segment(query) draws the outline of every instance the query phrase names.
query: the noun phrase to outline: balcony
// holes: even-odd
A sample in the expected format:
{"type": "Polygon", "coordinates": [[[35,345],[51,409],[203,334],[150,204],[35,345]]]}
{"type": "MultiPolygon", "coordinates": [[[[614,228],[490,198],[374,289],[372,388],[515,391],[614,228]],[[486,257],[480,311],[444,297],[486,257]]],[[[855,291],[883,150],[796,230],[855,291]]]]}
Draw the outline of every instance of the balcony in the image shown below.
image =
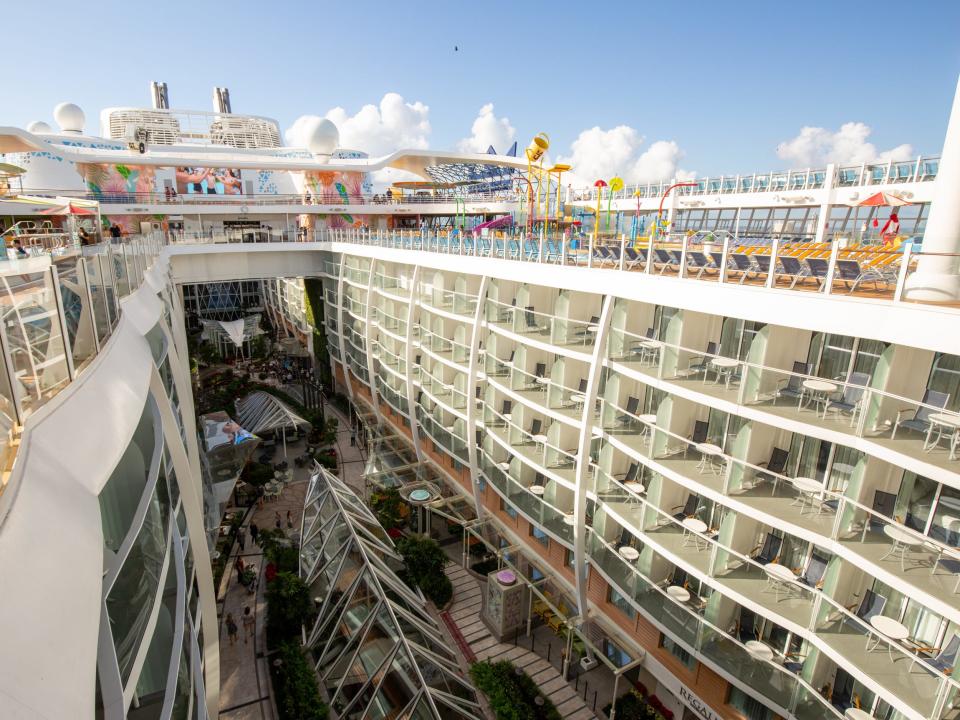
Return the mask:
{"type": "Polygon", "coordinates": [[[560,317],[537,311],[533,306],[522,308],[487,298],[486,316],[488,325],[520,335],[549,345],[574,348],[584,352],[593,344],[599,328],[597,317],[586,321],[560,317]]]}

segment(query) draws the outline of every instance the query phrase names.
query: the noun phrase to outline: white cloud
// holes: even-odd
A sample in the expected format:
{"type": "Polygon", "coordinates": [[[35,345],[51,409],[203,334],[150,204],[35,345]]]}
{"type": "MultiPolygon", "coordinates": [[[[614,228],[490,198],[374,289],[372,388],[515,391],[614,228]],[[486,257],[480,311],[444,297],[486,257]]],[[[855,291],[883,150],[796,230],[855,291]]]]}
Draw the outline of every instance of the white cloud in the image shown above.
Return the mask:
{"type": "Polygon", "coordinates": [[[571,155],[559,157],[558,161],[570,164],[573,168],[573,176],[582,184],[592,185],[597,178],[606,180],[619,175],[628,183],[657,181],[693,177],[694,173],[680,169],[678,163],[684,154],[676,142],[661,140],[654,142],[641,152],[645,138],[630,126],[621,125],[606,131],[596,126],[581,132],[571,145],[571,155]]]}
{"type": "MultiPolygon", "coordinates": [[[[340,134],[340,145],[345,148],[366,151],[373,157],[405,148],[424,149],[428,147],[431,130],[428,106],[419,101],[407,102],[400,94],[389,92],[384,95],[378,105],[366,104],[356,114],[350,115],[343,107],[335,107],[324,114],[337,126],[340,134]]],[[[306,115],[298,118],[284,134],[287,144],[303,146],[305,134],[317,116],[306,115]]]]}
{"type": "Polygon", "coordinates": [[[480,110],[471,127],[471,137],[460,140],[457,147],[460,152],[469,153],[485,153],[491,145],[501,154],[506,152],[516,137],[516,131],[507,117],[497,118],[494,112],[494,103],[487,103],[480,110]]]}
{"type": "Polygon", "coordinates": [[[884,151],[878,151],[875,145],[867,141],[873,130],[863,122],[849,122],[844,124],[836,132],[820,127],[803,126],[797,136],[778,145],[776,154],[781,158],[799,166],[819,166],[831,162],[842,164],[872,163],[905,160],[913,157],[913,147],[907,143],[884,151]]]}

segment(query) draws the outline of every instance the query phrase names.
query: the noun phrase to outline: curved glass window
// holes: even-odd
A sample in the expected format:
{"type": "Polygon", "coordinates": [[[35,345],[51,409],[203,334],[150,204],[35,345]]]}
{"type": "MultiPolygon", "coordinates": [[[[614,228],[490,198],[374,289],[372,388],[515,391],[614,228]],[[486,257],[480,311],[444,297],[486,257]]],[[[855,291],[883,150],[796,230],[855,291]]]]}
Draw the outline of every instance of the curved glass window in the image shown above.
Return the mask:
{"type": "Polygon", "coordinates": [[[169,539],[168,526],[169,508],[164,480],[159,478],[141,528],[106,598],[106,606],[122,681],[126,684],[135,657],[141,643],[159,585],[161,573],[169,539]]]}
{"type": "Polygon", "coordinates": [[[150,346],[151,351],[155,364],[159,367],[161,363],[166,356],[167,350],[167,343],[166,338],[159,323],[158,323],[147,333],[146,338],[150,346]]]}
{"type": "Polygon", "coordinates": [[[114,552],[118,551],[130,527],[146,487],[155,450],[159,428],[154,404],[151,399],[145,407],[137,428],[131,441],[116,467],[100,493],[99,500],[105,545],[114,552]]]}

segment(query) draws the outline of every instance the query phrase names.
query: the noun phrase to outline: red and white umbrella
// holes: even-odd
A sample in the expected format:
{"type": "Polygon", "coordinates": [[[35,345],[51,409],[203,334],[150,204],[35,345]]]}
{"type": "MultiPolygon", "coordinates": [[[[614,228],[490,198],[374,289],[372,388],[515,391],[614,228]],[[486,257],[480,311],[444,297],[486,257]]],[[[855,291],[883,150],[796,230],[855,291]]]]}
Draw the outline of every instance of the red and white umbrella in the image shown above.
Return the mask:
{"type": "Polygon", "coordinates": [[[77,215],[84,216],[90,216],[97,215],[96,209],[75,204],[71,202],[65,205],[48,208],[40,211],[39,214],[57,216],[77,215]]]}
{"type": "Polygon", "coordinates": [[[852,204],[855,206],[872,207],[888,206],[895,207],[913,204],[908,201],[898,196],[882,192],[878,192],[860,201],[852,204]]]}

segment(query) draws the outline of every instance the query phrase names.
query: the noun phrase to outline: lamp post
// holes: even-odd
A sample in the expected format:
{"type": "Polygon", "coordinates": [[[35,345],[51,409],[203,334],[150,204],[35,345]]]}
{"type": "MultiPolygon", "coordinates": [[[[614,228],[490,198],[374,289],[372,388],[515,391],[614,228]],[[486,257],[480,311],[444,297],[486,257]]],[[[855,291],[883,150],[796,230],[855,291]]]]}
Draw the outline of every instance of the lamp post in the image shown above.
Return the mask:
{"type": "Polygon", "coordinates": [[[623,179],[618,176],[616,176],[611,179],[609,186],[610,190],[608,194],[607,213],[605,224],[605,230],[609,230],[610,224],[611,206],[614,193],[621,191],[625,185],[623,179]]]}
{"type": "Polygon", "coordinates": [[[602,197],[603,188],[607,187],[607,183],[602,179],[598,179],[594,184],[597,189],[597,203],[595,215],[595,221],[592,239],[592,245],[596,245],[598,238],[602,197]]]}

